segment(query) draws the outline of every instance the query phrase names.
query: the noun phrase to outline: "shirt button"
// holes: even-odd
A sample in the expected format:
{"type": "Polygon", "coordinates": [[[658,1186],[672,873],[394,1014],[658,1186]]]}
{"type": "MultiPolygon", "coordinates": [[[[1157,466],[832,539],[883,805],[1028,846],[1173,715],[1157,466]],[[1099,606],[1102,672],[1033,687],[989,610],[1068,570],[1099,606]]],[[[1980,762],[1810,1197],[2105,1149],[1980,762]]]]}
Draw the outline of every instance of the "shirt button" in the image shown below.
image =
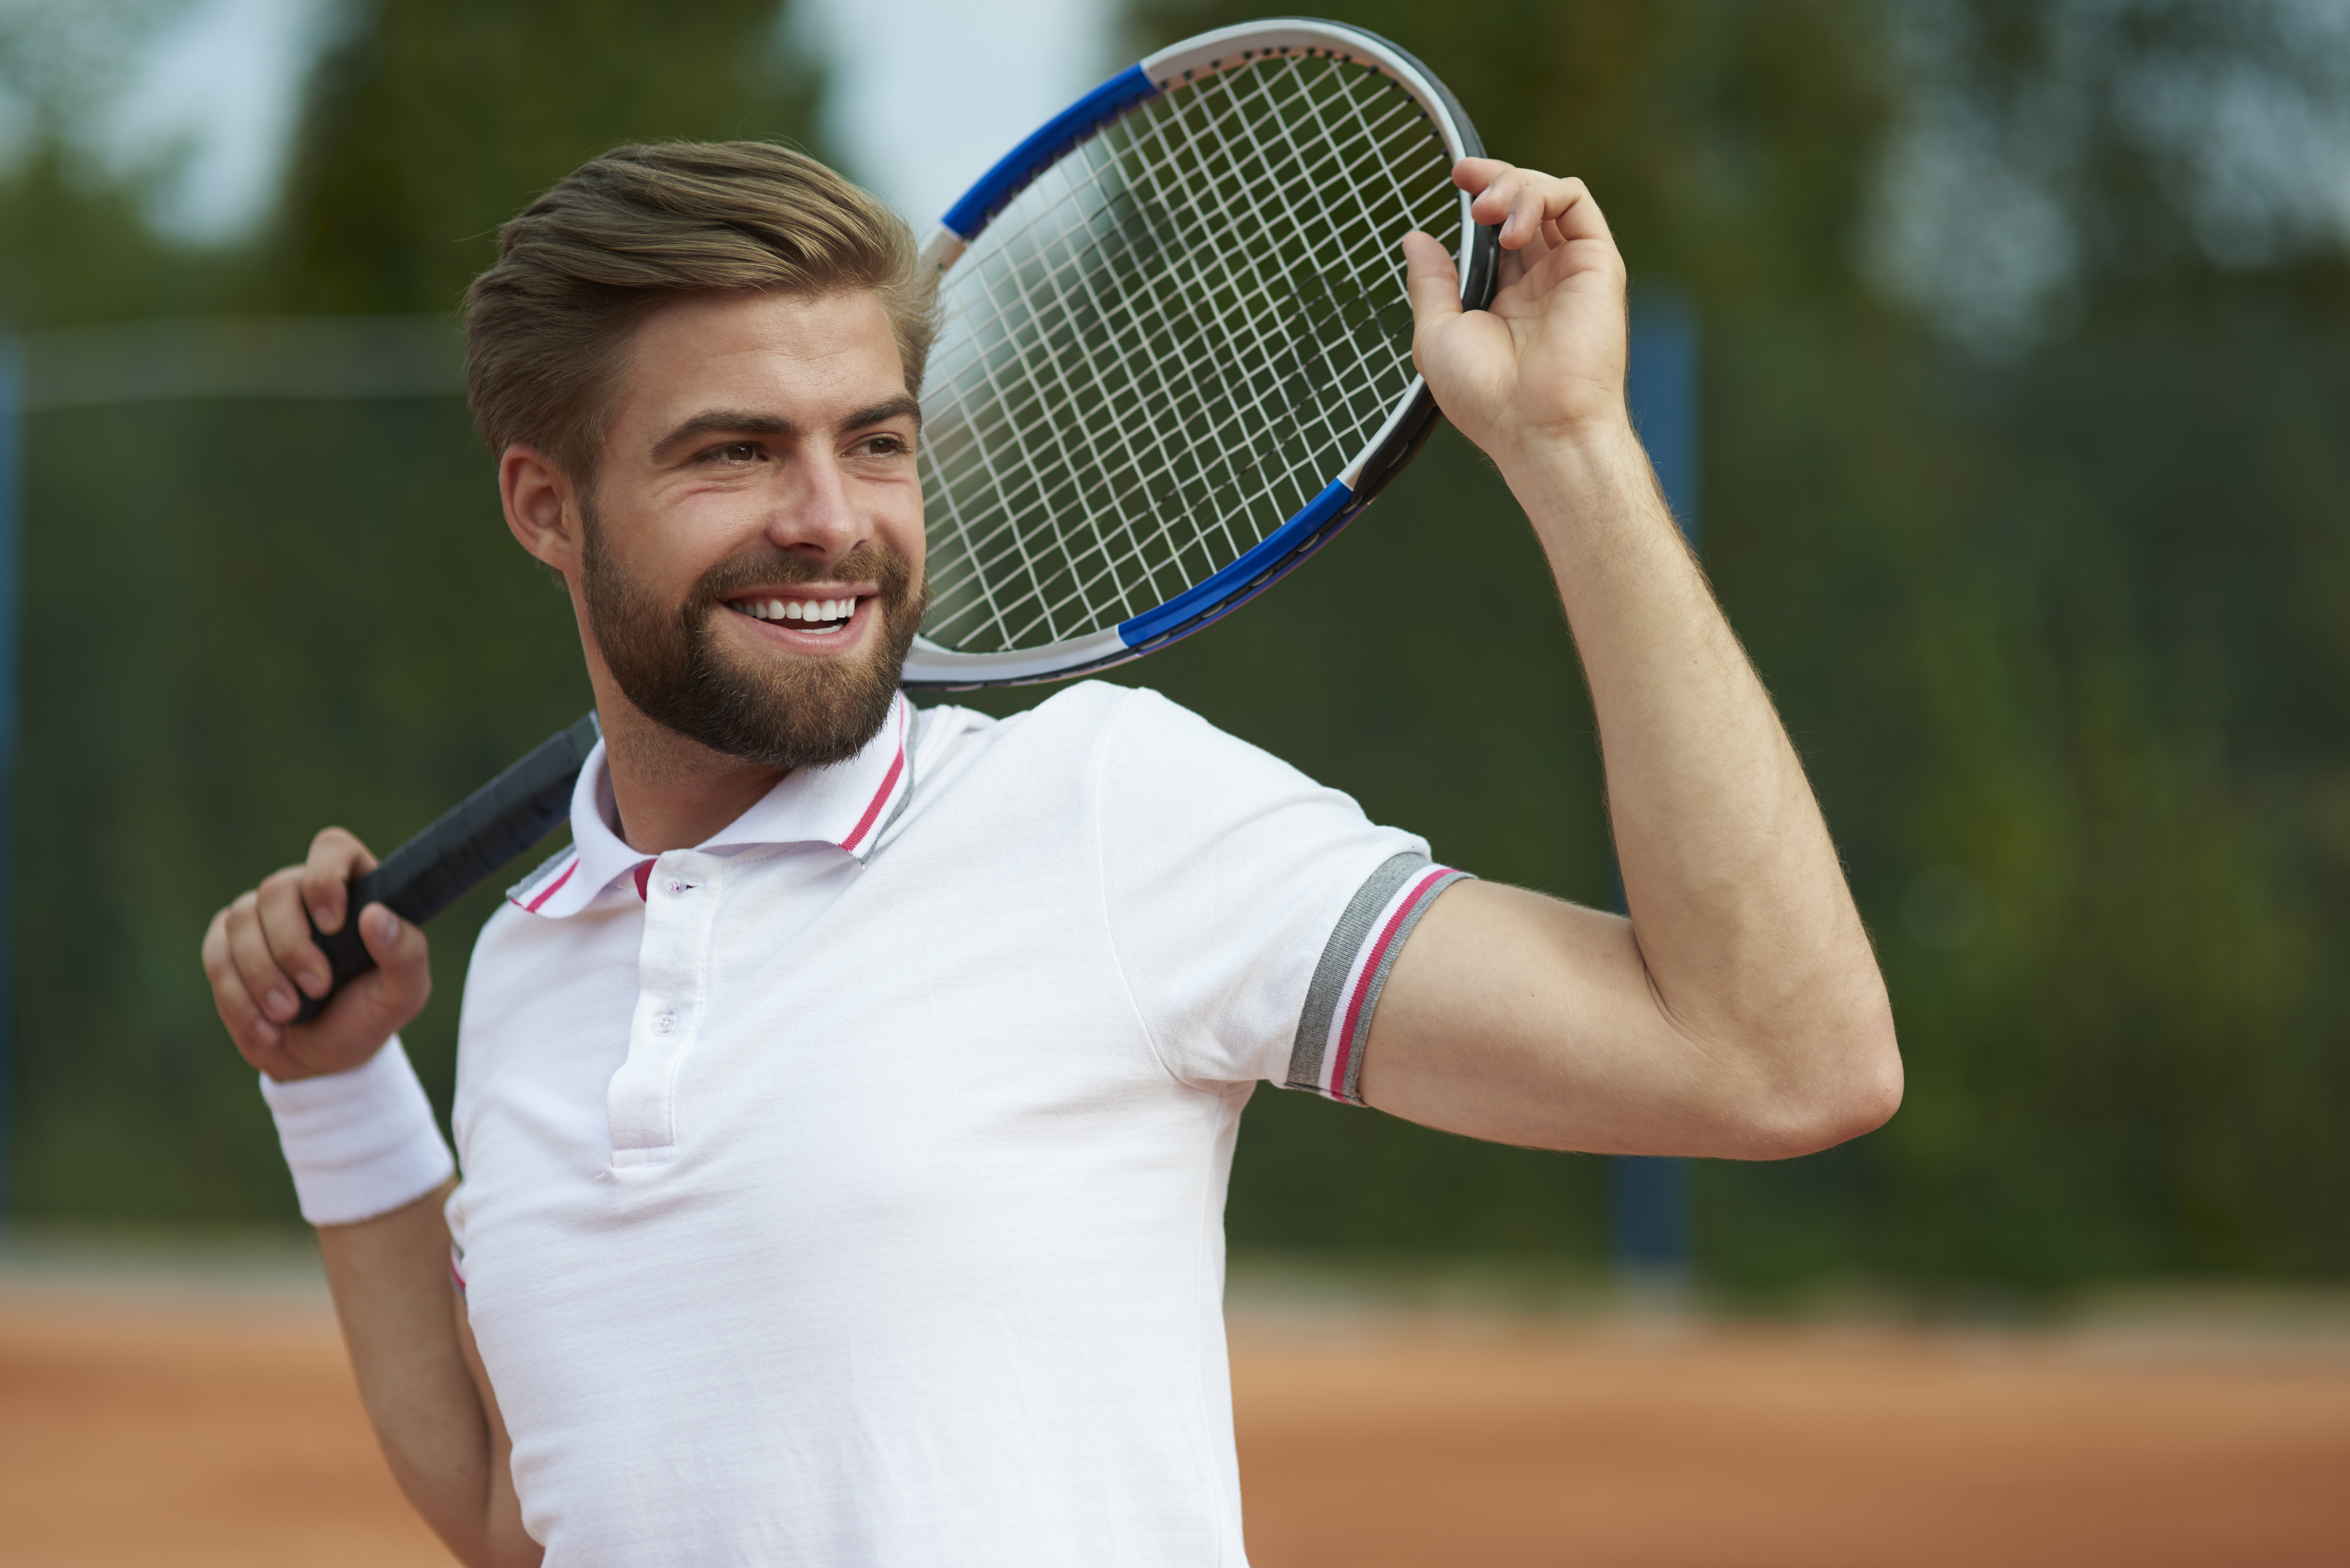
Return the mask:
{"type": "Polygon", "coordinates": [[[654,1017],[651,1023],[655,1033],[665,1035],[672,1030],[676,1023],[676,1015],[673,1012],[664,1011],[654,1017]]]}
{"type": "Polygon", "coordinates": [[[676,877],[671,877],[663,882],[663,891],[672,897],[681,897],[691,890],[691,886],[676,877]]]}

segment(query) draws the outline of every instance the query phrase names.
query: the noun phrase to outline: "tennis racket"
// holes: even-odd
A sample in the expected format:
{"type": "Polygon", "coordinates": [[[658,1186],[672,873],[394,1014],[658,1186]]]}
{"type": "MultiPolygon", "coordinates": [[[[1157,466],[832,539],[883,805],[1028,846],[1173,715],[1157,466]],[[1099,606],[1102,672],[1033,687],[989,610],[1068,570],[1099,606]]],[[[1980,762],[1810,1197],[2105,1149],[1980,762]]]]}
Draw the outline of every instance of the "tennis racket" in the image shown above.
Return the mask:
{"type": "Polygon", "coordinates": [[[1451,94],[1414,57],[1374,34],[1329,22],[1282,19],[1208,32],[1149,57],[1081,98],[1003,159],[948,211],[924,255],[940,275],[942,325],[923,398],[922,471],[933,603],[904,670],[909,689],[957,689],[1057,679],[1136,659],[1209,625],[1291,571],[1365,508],[1416,453],[1440,416],[1410,358],[1411,317],[1399,244],[1413,228],[1453,239],[1465,307],[1482,308],[1493,289],[1498,232],[1476,225],[1450,171],[1483,146],[1451,94]]]}
{"type": "MultiPolygon", "coordinates": [[[[1107,80],[1026,138],[950,208],[922,257],[939,277],[942,321],[924,392],[920,457],[933,600],[902,676],[909,690],[959,690],[1060,679],[1141,657],[1221,618],[1298,566],[1363,510],[1415,455],[1440,417],[1410,358],[1411,318],[1399,242],[1414,228],[1453,239],[1464,307],[1482,308],[1493,292],[1498,231],[1475,224],[1450,171],[1483,146],[1452,95],[1413,57],[1373,34],[1330,22],[1282,19],[1210,31],[1155,54],[1107,80]]],[[[353,884],[351,909],[375,899],[420,922],[474,888],[559,822],[595,734],[592,717],[548,742],[353,884]]],[[[319,940],[338,986],[373,963],[350,921],[319,940]]]]}

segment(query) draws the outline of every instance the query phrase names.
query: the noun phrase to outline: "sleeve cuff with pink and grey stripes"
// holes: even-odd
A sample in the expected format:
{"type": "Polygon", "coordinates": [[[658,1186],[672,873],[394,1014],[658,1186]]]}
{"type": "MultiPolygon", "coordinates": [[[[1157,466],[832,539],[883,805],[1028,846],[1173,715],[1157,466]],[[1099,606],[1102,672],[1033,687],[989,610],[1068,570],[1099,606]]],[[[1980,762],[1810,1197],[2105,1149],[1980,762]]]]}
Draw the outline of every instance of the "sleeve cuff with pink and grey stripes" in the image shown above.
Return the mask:
{"type": "Polygon", "coordinates": [[[1381,990],[1406,939],[1439,892],[1470,874],[1435,865],[1424,855],[1408,851],[1393,856],[1376,869],[1351,898],[1326,944],[1308,992],[1284,1085],[1357,1106],[1363,1103],[1358,1091],[1366,1043],[1381,990]]]}

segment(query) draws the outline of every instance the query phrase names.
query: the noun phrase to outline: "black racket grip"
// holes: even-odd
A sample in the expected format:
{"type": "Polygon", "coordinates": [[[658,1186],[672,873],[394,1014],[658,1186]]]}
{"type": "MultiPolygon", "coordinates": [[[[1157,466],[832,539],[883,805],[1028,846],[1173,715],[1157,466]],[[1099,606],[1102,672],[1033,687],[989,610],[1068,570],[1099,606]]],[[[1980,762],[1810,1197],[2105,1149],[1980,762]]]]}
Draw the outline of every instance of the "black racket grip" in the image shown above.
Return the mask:
{"type": "Polygon", "coordinates": [[[593,712],[538,746],[350,884],[345,922],[336,934],[322,934],[312,922],[312,937],[328,960],[333,978],[326,999],[303,995],[295,1023],[309,1023],[341,986],[375,965],[357,929],[359,910],[380,901],[403,919],[421,925],[463,897],[567,818],[577,776],[601,732],[593,712]]]}

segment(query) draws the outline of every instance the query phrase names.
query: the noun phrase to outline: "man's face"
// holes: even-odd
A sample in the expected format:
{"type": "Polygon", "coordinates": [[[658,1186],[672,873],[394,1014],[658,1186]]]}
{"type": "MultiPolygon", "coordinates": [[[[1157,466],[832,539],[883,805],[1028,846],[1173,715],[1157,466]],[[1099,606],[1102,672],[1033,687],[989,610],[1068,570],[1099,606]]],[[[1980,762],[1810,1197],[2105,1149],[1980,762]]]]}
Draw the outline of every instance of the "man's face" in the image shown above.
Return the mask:
{"type": "Polygon", "coordinates": [[[623,693],[650,718],[719,753],[777,769],[826,764],[852,756],[882,725],[922,609],[923,524],[913,453],[919,421],[883,307],[869,292],[815,296],[735,294],[691,297],[660,308],[637,329],[594,494],[584,499],[583,595],[590,637],[623,693]]]}

